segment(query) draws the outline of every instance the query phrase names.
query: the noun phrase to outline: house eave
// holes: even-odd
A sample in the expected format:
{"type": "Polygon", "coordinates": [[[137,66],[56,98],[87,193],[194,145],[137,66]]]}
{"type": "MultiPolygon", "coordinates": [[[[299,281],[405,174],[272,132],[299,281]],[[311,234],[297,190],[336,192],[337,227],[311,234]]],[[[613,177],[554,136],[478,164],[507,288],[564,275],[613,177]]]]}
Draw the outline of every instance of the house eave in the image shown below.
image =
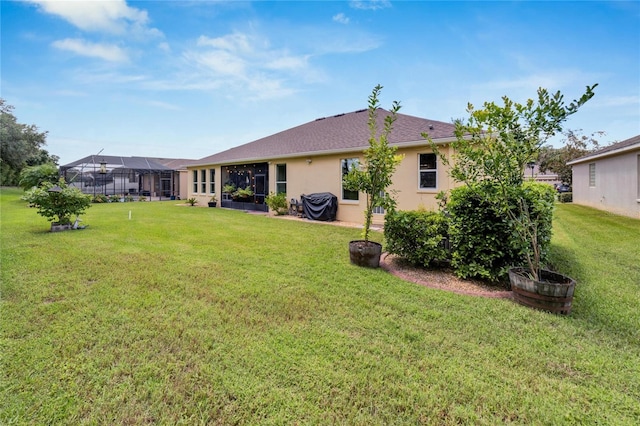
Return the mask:
{"type": "MultiPolygon", "coordinates": [[[[340,154],[362,153],[367,148],[367,144],[363,146],[345,149],[338,149],[315,151],[299,152],[281,155],[273,156],[267,158],[263,157],[250,157],[214,163],[210,162],[194,163],[188,165],[187,168],[195,168],[205,166],[211,166],[225,164],[243,164],[257,162],[265,162],[307,157],[316,157],[340,154]]],[[[419,140],[390,144],[399,148],[410,148],[414,147],[425,146],[429,144],[428,140],[423,139],[419,140]]],[[[437,145],[445,145],[456,140],[455,136],[432,140],[437,145]]]]}

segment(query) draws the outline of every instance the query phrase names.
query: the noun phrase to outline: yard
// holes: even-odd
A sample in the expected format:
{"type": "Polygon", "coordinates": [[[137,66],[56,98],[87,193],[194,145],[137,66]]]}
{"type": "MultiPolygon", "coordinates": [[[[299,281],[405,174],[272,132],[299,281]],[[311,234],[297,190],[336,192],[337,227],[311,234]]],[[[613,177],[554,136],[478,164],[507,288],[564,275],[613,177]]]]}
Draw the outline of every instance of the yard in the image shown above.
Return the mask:
{"type": "Polygon", "coordinates": [[[405,282],[383,271],[358,268],[349,264],[347,242],[360,236],[358,229],[281,220],[236,211],[180,206],[173,202],[98,204],[89,209],[83,219],[88,229],[49,234],[49,223],[20,201],[21,190],[2,188],[1,195],[0,424],[381,424],[639,424],[640,416],[640,222],[569,204],[557,205],[553,245],[555,267],[578,280],[572,315],[564,318],[532,310],[506,300],[458,295],[405,282]]]}

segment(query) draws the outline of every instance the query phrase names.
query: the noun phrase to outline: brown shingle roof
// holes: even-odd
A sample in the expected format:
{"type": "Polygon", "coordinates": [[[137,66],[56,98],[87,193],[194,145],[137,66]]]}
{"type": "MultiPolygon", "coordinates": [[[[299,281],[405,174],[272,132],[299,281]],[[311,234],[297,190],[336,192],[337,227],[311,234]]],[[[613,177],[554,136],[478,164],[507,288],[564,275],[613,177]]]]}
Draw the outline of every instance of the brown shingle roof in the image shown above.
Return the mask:
{"type": "MultiPolygon", "coordinates": [[[[368,116],[368,110],[361,110],[353,112],[317,119],[313,121],[230,149],[198,160],[194,164],[203,165],[263,160],[308,155],[355,151],[365,149],[368,145],[369,131],[367,126],[368,116]]],[[[425,141],[421,135],[422,131],[428,133],[434,141],[454,137],[454,124],[420,118],[403,114],[397,114],[397,118],[388,141],[399,146],[411,142],[425,141]]],[[[378,109],[379,128],[382,128],[383,118],[390,114],[388,110],[378,109]]]]}

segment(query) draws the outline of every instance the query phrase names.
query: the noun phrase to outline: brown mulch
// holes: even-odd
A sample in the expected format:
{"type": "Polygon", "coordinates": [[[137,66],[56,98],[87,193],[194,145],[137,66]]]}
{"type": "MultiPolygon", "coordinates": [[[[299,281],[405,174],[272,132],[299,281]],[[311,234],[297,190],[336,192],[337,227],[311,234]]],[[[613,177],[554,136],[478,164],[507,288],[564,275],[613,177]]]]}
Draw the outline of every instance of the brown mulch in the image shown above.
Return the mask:
{"type": "Polygon", "coordinates": [[[413,266],[404,261],[396,256],[384,252],[380,261],[380,266],[387,271],[404,280],[428,287],[452,292],[460,294],[491,298],[512,298],[512,292],[502,287],[489,285],[481,281],[473,280],[461,279],[455,276],[451,270],[445,268],[431,269],[426,269],[413,266]]]}

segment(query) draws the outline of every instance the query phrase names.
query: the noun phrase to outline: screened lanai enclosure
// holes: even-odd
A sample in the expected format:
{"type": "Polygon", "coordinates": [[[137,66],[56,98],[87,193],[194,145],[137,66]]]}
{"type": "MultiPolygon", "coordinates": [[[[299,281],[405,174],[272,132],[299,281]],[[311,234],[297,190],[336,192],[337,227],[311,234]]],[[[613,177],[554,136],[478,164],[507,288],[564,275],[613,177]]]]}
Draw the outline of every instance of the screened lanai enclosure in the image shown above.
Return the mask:
{"type": "Polygon", "coordinates": [[[267,195],[268,183],[268,163],[253,163],[255,164],[231,165],[222,166],[222,178],[223,186],[230,185],[237,189],[249,189],[254,194],[245,198],[237,198],[232,194],[223,192],[221,203],[222,207],[247,210],[269,211],[265,203],[265,199],[267,195]]]}
{"type": "Polygon", "coordinates": [[[60,167],[60,172],[68,184],[77,187],[84,193],[95,196],[99,194],[108,195],[125,195],[152,197],[171,199],[180,198],[180,172],[166,165],[176,161],[172,159],[162,159],[142,157],[129,157],[92,155],[60,167]]]}

